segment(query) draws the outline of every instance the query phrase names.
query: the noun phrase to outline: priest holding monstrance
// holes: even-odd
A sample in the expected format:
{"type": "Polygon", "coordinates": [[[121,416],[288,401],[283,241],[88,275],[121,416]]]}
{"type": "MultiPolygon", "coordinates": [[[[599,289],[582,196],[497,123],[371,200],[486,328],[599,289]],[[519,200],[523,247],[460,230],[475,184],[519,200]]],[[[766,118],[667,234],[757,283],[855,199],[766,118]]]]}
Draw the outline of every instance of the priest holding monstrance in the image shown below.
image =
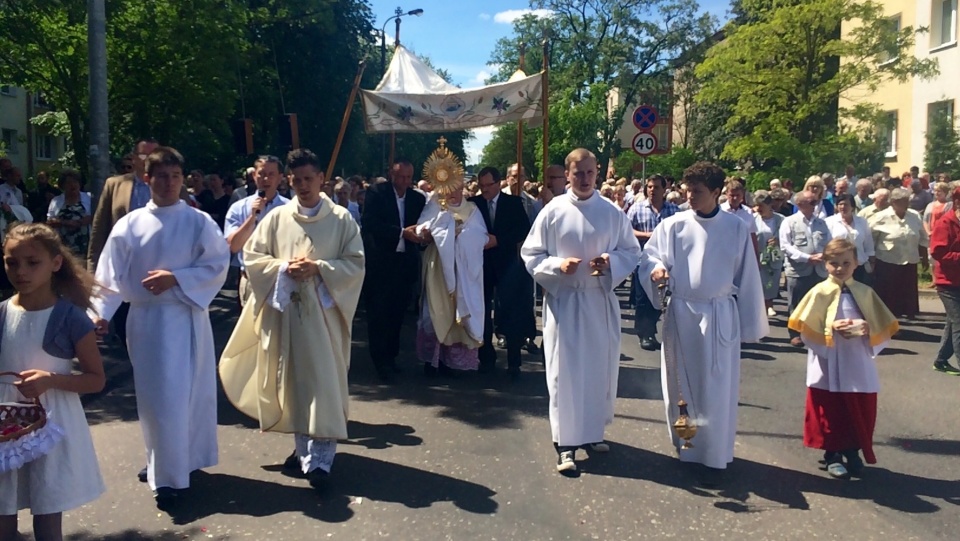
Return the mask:
{"type": "Polygon", "coordinates": [[[479,364],[478,351],[482,344],[484,324],[483,269],[483,250],[488,241],[488,234],[482,216],[475,204],[463,199],[463,168],[458,158],[445,147],[446,140],[441,136],[438,147],[424,164],[424,177],[434,188],[418,222],[416,233],[428,245],[423,254],[421,312],[417,327],[416,344],[418,357],[424,362],[424,372],[428,375],[455,370],[476,370],[479,364]]]}

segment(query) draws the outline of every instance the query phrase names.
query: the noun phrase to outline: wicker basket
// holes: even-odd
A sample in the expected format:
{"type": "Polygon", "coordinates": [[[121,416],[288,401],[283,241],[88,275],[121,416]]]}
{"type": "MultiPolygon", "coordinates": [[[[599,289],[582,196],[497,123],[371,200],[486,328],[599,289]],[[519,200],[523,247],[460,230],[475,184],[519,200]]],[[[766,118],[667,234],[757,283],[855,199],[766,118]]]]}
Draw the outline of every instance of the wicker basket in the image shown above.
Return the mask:
{"type": "MultiPolygon", "coordinates": [[[[35,398],[30,402],[10,402],[0,404],[0,443],[14,441],[45,426],[47,422],[47,415],[46,411],[40,402],[39,398],[35,398]]],[[[14,372],[0,372],[0,376],[12,376],[23,380],[21,374],[14,372]]],[[[12,383],[2,382],[7,385],[13,385],[12,383]]]]}

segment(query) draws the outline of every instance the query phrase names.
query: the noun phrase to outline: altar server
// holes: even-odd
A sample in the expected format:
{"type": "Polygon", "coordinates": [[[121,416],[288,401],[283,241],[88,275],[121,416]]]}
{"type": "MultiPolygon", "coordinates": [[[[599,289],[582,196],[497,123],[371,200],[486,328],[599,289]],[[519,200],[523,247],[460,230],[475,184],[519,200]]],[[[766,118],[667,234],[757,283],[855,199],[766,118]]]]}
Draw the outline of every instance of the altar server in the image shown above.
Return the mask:
{"type": "Polygon", "coordinates": [[[175,149],[160,146],[147,157],[145,179],[150,186],[151,200],[145,207],[128,213],[115,223],[97,263],[96,276],[101,297],[93,299],[94,318],[102,332],[122,301],[131,305],[127,323],[127,346],[133,367],[138,413],[145,441],[147,465],[141,476],[155,492],[158,506],[172,505],[190,484],[190,472],[217,464],[216,365],[213,336],[208,308],[224,282],[229,263],[229,250],[216,223],[209,216],[180,200],[184,159],[175,149]]]}
{"type": "Polygon", "coordinates": [[[664,346],[662,350],[662,385],[669,430],[681,461],[703,464],[698,480],[705,486],[721,483],[722,472],[733,459],[740,377],[740,342],[755,341],[769,332],[763,293],[750,227],[736,215],[721,211],[717,203],[725,178],[724,170],[713,164],[700,161],[685,170],[683,180],[688,187],[688,200],[692,211],[678,214],[662,222],[645,245],[641,276],[650,277],[640,282],[652,300],[659,298],[658,283],[668,279],[672,298],[664,324],[664,346]],[[699,427],[692,449],[680,450],[681,442],[671,429],[678,416],[678,381],[693,418],[699,427]]]}
{"type": "Polygon", "coordinates": [[[619,303],[613,289],[629,276],[639,261],[640,249],[627,215],[596,192],[597,160],[592,152],[581,148],[573,151],[565,158],[565,169],[572,190],[557,197],[539,213],[521,249],[521,255],[528,271],[544,289],[543,330],[551,432],[558,455],[557,470],[562,474],[576,473],[575,452],[582,445],[595,452],[607,452],[610,446],[603,441],[605,426],[613,421],[620,359],[621,320],[619,303]]]}

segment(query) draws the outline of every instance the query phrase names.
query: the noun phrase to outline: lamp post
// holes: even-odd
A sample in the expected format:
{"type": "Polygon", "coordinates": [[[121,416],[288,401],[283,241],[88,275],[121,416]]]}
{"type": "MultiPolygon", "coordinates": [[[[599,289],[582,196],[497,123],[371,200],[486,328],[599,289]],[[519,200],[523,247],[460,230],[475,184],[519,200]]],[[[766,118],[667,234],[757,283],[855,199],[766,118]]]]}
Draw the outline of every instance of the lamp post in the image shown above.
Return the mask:
{"type": "Polygon", "coordinates": [[[381,35],[381,72],[385,74],[385,59],[386,55],[385,34],[385,29],[387,25],[391,20],[395,20],[395,46],[399,45],[399,34],[401,21],[403,16],[419,16],[423,14],[424,10],[422,9],[416,9],[405,12],[399,7],[397,7],[393,16],[387,19],[382,26],[381,35]]]}
{"type": "MultiPolygon", "coordinates": [[[[419,8],[405,12],[399,7],[397,7],[393,16],[385,20],[381,30],[381,76],[385,75],[386,68],[385,65],[386,52],[385,37],[385,29],[391,20],[395,20],[395,47],[399,45],[399,34],[401,21],[403,16],[419,16],[423,14],[424,10],[419,8]]],[[[385,170],[389,169],[390,165],[386,157],[386,139],[385,135],[381,137],[381,162],[385,170]]]]}

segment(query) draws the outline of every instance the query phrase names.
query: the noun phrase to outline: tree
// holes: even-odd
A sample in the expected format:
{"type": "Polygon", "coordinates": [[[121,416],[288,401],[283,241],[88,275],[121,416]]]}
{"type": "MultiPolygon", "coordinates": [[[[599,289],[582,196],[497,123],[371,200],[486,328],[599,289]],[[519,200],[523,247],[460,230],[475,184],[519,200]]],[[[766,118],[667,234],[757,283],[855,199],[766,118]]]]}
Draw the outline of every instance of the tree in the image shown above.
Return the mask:
{"type": "MultiPolygon", "coordinates": [[[[732,130],[748,129],[726,144],[722,157],[761,169],[777,169],[799,177],[830,165],[822,161],[818,152],[836,147],[841,140],[840,124],[875,125],[878,108],[865,103],[849,109],[838,108],[838,99],[856,89],[875,90],[886,81],[905,81],[912,77],[926,77],[936,73],[936,60],[919,60],[907,53],[912,50],[917,30],[907,26],[897,32],[883,13],[882,6],[869,0],[741,0],[736,7],[742,10],[744,24],[731,24],[725,30],[726,38],[711,49],[696,72],[703,84],[697,101],[703,104],[735,104],[724,126],[732,130]],[[841,23],[847,23],[850,29],[847,35],[841,36],[841,23]]],[[[861,143],[867,144],[872,137],[859,137],[861,143]]]]}
{"type": "MultiPolygon", "coordinates": [[[[497,168],[503,177],[508,167],[517,161],[516,147],[518,123],[509,123],[498,127],[493,134],[489,143],[484,147],[480,161],[480,166],[492,166],[497,168]]],[[[538,128],[530,128],[525,125],[523,141],[522,161],[528,177],[532,179],[540,177],[540,154],[536,154],[542,131],[538,128]]]]}
{"type": "Polygon", "coordinates": [[[538,46],[545,33],[550,36],[551,140],[549,157],[554,164],[575,146],[585,146],[596,152],[602,167],[620,152],[618,134],[624,111],[637,105],[641,98],[652,93],[658,94],[672,83],[672,72],[677,62],[694,49],[703,38],[712,34],[715,23],[710,16],[699,14],[695,0],[531,0],[531,8],[550,10],[551,16],[539,18],[528,16],[515,21],[513,35],[498,42],[489,64],[501,66],[495,80],[506,80],[519,63],[519,43],[528,44],[527,66],[534,69],[540,66],[542,55],[538,46]],[[607,104],[607,92],[614,87],[623,98],[619,104],[607,104]]]}
{"type": "Polygon", "coordinates": [[[948,173],[953,179],[960,178],[960,134],[954,125],[954,118],[947,114],[935,114],[930,117],[930,126],[926,134],[924,169],[932,174],[941,173],[948,173]]]}

